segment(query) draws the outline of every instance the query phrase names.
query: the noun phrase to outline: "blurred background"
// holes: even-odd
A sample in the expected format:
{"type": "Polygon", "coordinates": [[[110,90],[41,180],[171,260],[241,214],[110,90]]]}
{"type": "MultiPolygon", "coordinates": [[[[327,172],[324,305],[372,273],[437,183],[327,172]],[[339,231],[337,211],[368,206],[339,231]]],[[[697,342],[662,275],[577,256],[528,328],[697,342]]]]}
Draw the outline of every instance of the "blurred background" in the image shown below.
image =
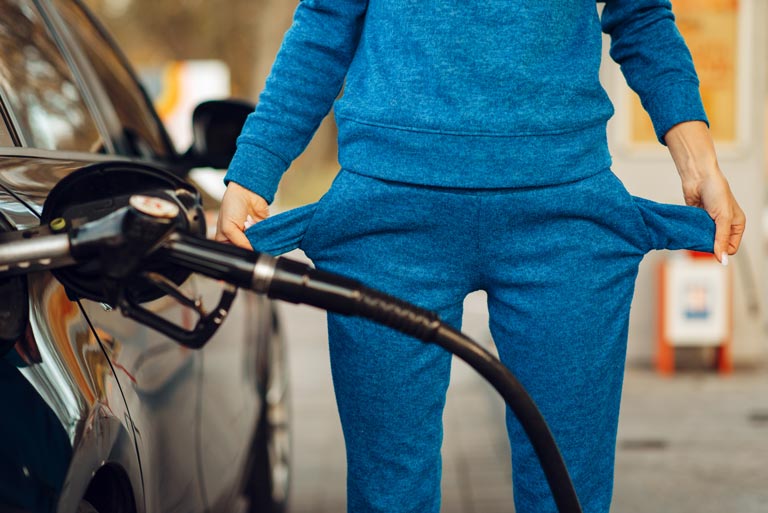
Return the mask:
{"type": "MultiPolygon", "coordinates": [[[[697,255],[660,252],[648,255],[641,266],[631,318],[628,366],[618,448],[615,511],[768,511],[768,392],[765,261],[768,254],[768,216],[765,205],[768,46],[768,7],[763,0],[672,0],[678,23],[694,55],[721,163],[749,220],[743,247],[727,269],[697,255]]],[[[189,146],[189,112],[198,101],[213,97],[237,97],[256,102],[297,2],[292,0],[231,0],[225,3],[196,0],[87,0],[126,52],[143,79],[180,150],[189,146]]],[[[293,511],[341,511],[344,506],[343,445],[332,395],[325,345],[323,315],[306,308],[282,307],[292,355],[294,398],[295,453],[293,511]]],[[[509,511],[509,468],[501,405],[469,371],[456,364],[446,417],[444,511],[509,511]]],[[[617,108],[609,129],[615,172],[633,194],[663,202],[682,203],[679,180],[666,150],[656,142],[647,117],[607,54],[601,77],[617,108]]],[[[308,148],[283,179],[275,208],[279,210],[316,200],[326,190],[337,170],[334,126],[331,113],[308,148]]],[[[465,327],[472,335],[490,345],[482,293],[467,298],[465,327]]]]}
{"type": "MultiPolygon", "coordinates": [[[[280,45],[284,33],[290,25],[297,2],[290,0],[232,0],[223,7],[221,3],[199,0],[163,1],[141,0],[87,0],[87,4],[104,23],[137,69],[179,148],[187,149],[190,138],[189,115],[198,101],[215,97],[234,97],[256,102],[280,45]]],[[[337,134],[331,117],[325,120],[311,144],[285,177],[282,186],[280,204],[284,206],[296,205],[315,200],[327,189],[337,170],[335,143],[337,134]]]]}

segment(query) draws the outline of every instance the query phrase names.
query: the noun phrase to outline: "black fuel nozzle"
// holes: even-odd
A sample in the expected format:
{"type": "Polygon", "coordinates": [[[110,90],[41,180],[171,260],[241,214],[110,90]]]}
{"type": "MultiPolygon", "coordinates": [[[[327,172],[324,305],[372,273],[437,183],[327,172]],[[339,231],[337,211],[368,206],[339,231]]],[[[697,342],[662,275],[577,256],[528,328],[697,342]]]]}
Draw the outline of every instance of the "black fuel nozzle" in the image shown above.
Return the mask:
{"type": "MultiPolygon", "coordinates": [[[[143,195],[132,195],[126,206],[98,220],[88,222],[70,231],[71,253],[76,261],[94,267],[88,272],[98,274],[100,286],[99,296],[102,301],[119,308],[123,314],[173,339],[186,347],[199,348],[207,342],[225,319],[237,292],[229,263],[225,254],[206,255],[213,265],[225,268],[219,277],[227,281],[217,305],[210,312],[195,298],[189,296],[163,271],[183,269],[186,273],[197,270],[188,262],[173,262],[167,258],[167,245],[180,237],[184,238],[179,206],[165,198],[143,195]],[[198,320],[192,328],[185,328],[162,317],[142,305],[150,288],[170,296],[183,307],[190,308],[197,314],[198,320]]],[[[200,244],[213,243],[196,237],[185,237],[200,244]]]]}
{"type": "Polygon", "coordinates": [[[130,198],[128,205],[102,218],[72,229],[69,233],[72,257],[78,262],[91,261],[96,260],[104,277],[112,279],[122,279],[134,274],[147,256],[173,232],[177,225],[179,208],[171,202],[151,196],[135,195],[130,198]]]}
{"type": "Polygon", "coordinates": [[[149,196],[136,195],[131,198],[129,204],[104,217],[75,226],[63,218],[55,218],[47,224],[21,231],[11,231],[0,234],[0,275],[9,276],[84,264],[97,267],[102,276],[113,279],[120,279],[135,273],[143,259],[175,230],[179,210],[175,205],[167,201],[149,196]]]}

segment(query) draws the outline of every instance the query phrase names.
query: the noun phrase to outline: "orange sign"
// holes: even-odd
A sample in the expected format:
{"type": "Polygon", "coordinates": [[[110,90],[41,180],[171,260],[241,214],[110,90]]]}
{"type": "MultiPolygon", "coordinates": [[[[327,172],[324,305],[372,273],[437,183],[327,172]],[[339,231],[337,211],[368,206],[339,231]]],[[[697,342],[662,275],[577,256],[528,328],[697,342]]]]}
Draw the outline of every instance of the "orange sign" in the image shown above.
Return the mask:
{"type": "MultiPolygon", "coordinates": [[[[734,142],[736,138],[738,27],[739,0],[674,0],[673,8],[678,26],[692,54],[701,85],[701,95],[709,118],[711,130],[714,138],[719,141],[734,142]]],[[[633,95],[631,119],[631,139],[633,143],[643,143],[652,142],[656,140],[650,120],[640,104],[639,100],[633,95]]]]}

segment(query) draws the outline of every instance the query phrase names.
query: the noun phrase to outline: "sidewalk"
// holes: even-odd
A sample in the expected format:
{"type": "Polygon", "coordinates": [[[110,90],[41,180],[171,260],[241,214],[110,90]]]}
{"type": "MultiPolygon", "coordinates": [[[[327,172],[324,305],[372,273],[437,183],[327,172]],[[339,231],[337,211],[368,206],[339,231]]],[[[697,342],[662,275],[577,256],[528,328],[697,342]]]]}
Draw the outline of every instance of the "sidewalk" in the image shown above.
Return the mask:
{"type": "MultiPolygon", "coordinates": [[[[682,372],[671,378],[662,378],[647,369],[629,369],[626,375],[617,454],[617,465],[613,512],[620,513],[731,513],[768,513],[768,369],[743,371],[726,378],[703,372],[682,372]]],[[[291,513],[343,513],[345,509],[345,468],[342,436],[333,398],[323,312],[306,307],[281,305],[282,319],[289,342],[293,399],[294,455],[291,513]]],[[[509,450],[504,431],[502,402],[481,379],[462,362],[455,360],[445,417],[443,500],[442,513],[495,513],[514,511],[511,498],[509,450]]],[[[483,298],[473,298],[467,308],[464,330],[479,341],[486,340],[484,311],[474,306],[483,298]]]]}

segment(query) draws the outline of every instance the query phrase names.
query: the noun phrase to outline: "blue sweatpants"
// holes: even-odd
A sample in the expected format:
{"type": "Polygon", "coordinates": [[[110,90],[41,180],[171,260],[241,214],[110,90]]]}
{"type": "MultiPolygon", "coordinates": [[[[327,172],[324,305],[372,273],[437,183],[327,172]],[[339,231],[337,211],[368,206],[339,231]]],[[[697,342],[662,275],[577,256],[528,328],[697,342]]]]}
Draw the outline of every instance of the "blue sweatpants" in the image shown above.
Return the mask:
{"type": "MultiPolygon", "coordinates": [[[[278,254],[300,246],[319,268],[342,274],[439,313],[450,324],[460,328],[464,296],[479,289],[487,292],[492,335],[502,360],[521,381],[541,409],[561,449],[585,513],[607,513],[610,507],[616,434],[625,356],[629,311],[639,262],[650,249],[690,249],[712,252],[715,225],[703,210],[692,207],[665,205],[630,196],[613,173],[606,169],[580,181],[542,187],[485,190],[435,188],[383,181],[342,170],[328,193],[318,202],[263,221],[245,232],[256,250],[278,254]]],[[[452,359],[448,353],[364,320],[329,314],[328,323],[333,381],[347,449],[348,471],[348,508],[349,512],[438,513],[440,508],[442,416],[452,359]]],[[[544,513],[557,511],[538,461],[516,419],[508,411],[507,426],[511,445],[515,502],[517,513],[544,513]]]]}

